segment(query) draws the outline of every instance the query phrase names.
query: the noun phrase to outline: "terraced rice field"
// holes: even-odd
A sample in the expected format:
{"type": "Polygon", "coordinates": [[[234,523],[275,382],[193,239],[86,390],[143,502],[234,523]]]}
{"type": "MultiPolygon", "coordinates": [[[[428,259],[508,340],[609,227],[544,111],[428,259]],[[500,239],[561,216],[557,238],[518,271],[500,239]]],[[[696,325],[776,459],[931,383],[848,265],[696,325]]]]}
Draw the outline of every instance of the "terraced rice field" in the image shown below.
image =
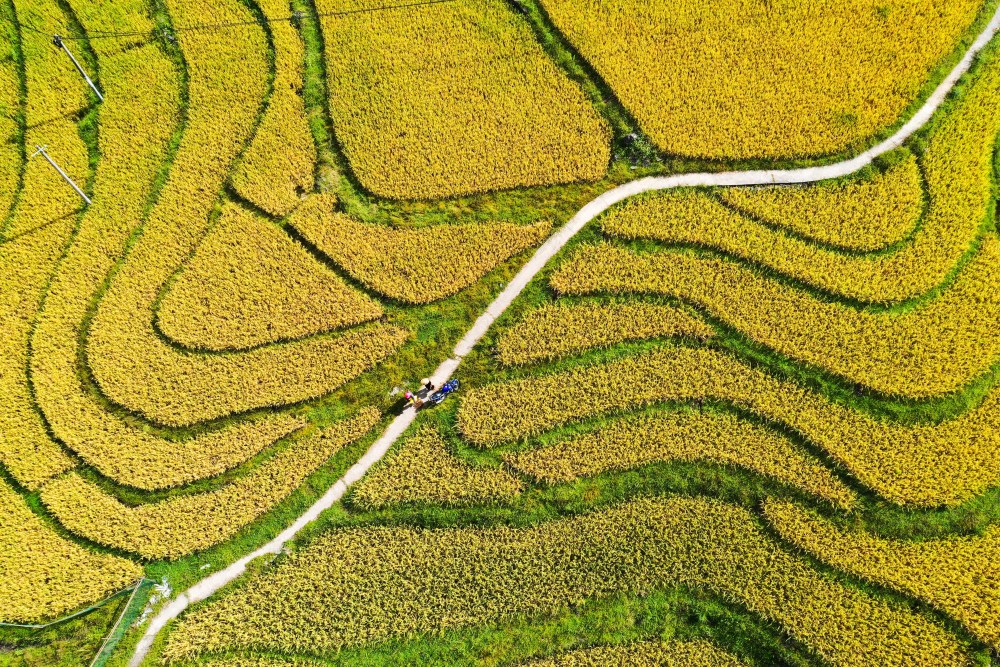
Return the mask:
{"type": "Polygon", "coordinates": [[[975,2],[850,0],[801,3],[788,0],[767,3],[720,0],[697,2],[602,0],[587,4],[566,0],[541,0],[541,5],[568,42],[582,54],[659,147],[670,154],[716,159],[780,158],[839,153],[865,142],[891,124],[913,101],[938,63],[948,57],[980,8],[975,2]]]}
{"type": "Polygon", "coordinates": [[[998,162],[1000,66],[995,2],[920,0],[833,3],[421,0],[416,3],[247,0],[0,0],[0,665],[308,667],[379,665],[782,665],[1000,665],[1000,464],[998,162]],[[859,169],[845,160],[895,132],[927,101],[931,119],[859,169]],[[403,393],[456,377],[461,386],[441,404],[415,411],[403,393]],[[932,93],[981,34],[984,45],[941,105],[932,93]],[[101,92],[101,100],[52,36],[58,33],[101,92]],[[832,181],[788,170],[819,165],[841,169],[832,181]],[[665,177],[693,171],[707,187],[680,187],[665,177]],[[35,150],[43,144],[89,204],[35,150]]]}

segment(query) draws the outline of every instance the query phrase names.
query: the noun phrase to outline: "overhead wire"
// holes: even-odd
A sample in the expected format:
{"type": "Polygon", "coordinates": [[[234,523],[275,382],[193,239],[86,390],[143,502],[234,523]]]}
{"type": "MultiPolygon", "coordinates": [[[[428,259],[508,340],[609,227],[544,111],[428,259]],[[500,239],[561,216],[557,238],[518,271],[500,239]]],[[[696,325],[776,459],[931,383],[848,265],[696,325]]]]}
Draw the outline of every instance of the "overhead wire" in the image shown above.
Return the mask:
{"type": "MultiPolygon", "coordinates": [[[[162,31],[169,33],[200,30],[213,30],[258,25],[260,20],[235,21],[210,24],[198,24],[157,28],[147,31],[114,32],[110,31],[88,31],[85,36],[60,36],[64,40],[79,40],[108,39],[149,36],[162,31]]],[[[274,17],[263,16],[264,23],[292,22],[313,16],[320,18],[352,15],[457,2],[459,0],[417,0],[407,3],[369,7],[346,10],[337,10],[312,14],[297,12],[288,16],[274,17]]],[[[20,26],[54,38],[55,35],[42,30],[27,22],[21,22],[20,26]]]]}

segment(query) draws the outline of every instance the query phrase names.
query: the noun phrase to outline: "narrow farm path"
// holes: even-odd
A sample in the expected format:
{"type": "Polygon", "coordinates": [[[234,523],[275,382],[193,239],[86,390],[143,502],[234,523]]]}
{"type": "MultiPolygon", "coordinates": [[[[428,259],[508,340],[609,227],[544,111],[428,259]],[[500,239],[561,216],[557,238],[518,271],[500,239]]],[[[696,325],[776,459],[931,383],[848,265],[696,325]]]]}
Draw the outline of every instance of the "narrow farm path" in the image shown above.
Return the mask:
{"type": "MultiPolygon", "coordinates": [[[[511,304],[527,285],[568,242],[593,219],[616,203],[641,193],[684,187],[709,186],[741,186],[809,183],[846,176],[872,163],[874,159],[900,147],[911,136],[928,122],[959,80],[970,68],[976,56],[990,41],[1000,27],[1000,7],[962,58],[913,116],[890,137],[853,158],[827,165],[799,169],[742,171],[715,173],[697,173],[637,179],[605,192],[589,202],[539,248],[457,344],[450,358],[441,363],[431,376],[436,386],[449,379],[462,360],[484,336],[493,323],[511,304]]],[[[408,408],[391,422],[382,435],[354,465],[319,499],[283,531],[265,545],[194,584],[161,609],[151,622],[133,654],[129,667],[139,667],[160,631],[190,605],[205,599],[244,573],[249,562],[263,555],[276,553],[305,526],[343,497],[349,487],[363,477],[372,465],[381,459],[416,418],[415,410],[408,408]]]]}

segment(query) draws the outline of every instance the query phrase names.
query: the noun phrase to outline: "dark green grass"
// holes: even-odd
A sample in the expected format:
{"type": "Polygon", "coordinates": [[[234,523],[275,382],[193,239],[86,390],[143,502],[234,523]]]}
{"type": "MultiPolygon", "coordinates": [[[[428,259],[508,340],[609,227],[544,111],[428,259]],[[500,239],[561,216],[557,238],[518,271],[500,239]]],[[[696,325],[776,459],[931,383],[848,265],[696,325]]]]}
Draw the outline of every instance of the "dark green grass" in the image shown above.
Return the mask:
{"type": "Polygon", "coordinates": [[[126,594],[80,617],[42,630],[29,630],[0,628],[0,667],[79,667],[89,665],[128,600],[126,594]]]}

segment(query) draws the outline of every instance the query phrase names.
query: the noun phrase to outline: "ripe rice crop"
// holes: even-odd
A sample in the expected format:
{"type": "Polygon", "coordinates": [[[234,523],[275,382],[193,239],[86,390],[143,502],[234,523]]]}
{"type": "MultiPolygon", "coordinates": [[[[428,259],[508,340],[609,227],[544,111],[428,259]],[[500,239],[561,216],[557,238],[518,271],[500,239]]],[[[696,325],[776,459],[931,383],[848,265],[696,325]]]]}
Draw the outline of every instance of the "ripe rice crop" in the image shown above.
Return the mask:
{"type": "Polygon", "coordinates": [[[991,526],[983,536],[959,537],[921,541],[890,540],[860,531],[845,531],[816,515],[789,502],[773,500],[765,504],[765,514],[782,537],[830,565],[872,582],[904,592],[942,610],[963,624],[980,639],[996,649],[1000,648],[1000,618],[996,615],[1000,605],[1000,580],[997,576],[997,563],[1000,558],[1000,527],[991,526]]]}
{"type": "Polygon", "coordinates": [[[846,509],[854,503],[855,495],[813,457],[804,453],[787,439],[774,431],[726,414],[683,412],[613,421],[592,432],[537,449],[507,454],[504,459],[515,469],[547,483],[569,482],[580,477],[594,476],[608,470],[627,470],[658,461],[709,461],[741,467],[789,484],[846,509]]]}
{"type": "MultiPolygon", "coordinates": [[[[262,407],[278,407],[324,395],[373,367],[398,350],[409,336],[407,331],[387,324],[380,323],[335,335],[255,349],[235,356],[183,355],[158,339],[151,329],[133,330],[137,334],[125,345],[115,346],[109,330],[88,340],[88,357],[102,390],[117,402],[157,423],[169,426],[186,426],[262,407]],[[158,349],[141,346],[143,338],[158,349]]],[[[110,326],[113,321],[127,327],[130,323],[114,316],[126,314],[109,306],[104,321],[110,326]]]]}
{"type": "MultiPolygon", "coordinates": [[[[81,185],[86,182],[88,167],[87,149],[80,136],[74,116],[89,105],[88,88],[68,58],[52,46],[51,39],[44,33],[65,35],[71,32],[67,17],[58,6],[43,0],[21,0],[15,4],[19,23],[29,22],[42,32],[21,29],[19,36],[24,62],[24,81],[27,93],[24,110],[26,123],[25,146],[30,156],[36,145],[47,145],[48,151],[75,182],[81,185]]],[[[43,158],[29,160],[24,166],[24,184],[32,184],[21,191],[15,214],[6,230],[6,237],[10,238],[72,215],[85,204],[62,178],[43,158]]]]}
{"type": "Polygon", "coordinates": [[[601,179],[610,159],[609,128],[581,90],[546,56],[527,23],[500,0],[462,0],[443,4],[352,14],[349,10],[371,6],[362,2],[317,1],[318,12],[338,11],[347,14],[321,17],[326,56],[330,110],[337,137],[360,184],[380,197],[411,199],[431,199],[481,191],[601,179]]]}
{"type": "MultiPolygon", "coordinates": [[[[76,2],[71,3],[74,17],[89,36],[112,32],[119,34],[113,39],[94,38],[86,42],[87,47],[97,54],[98,59],[113,57],[133,49],[153,44],[149,35],[157,26],[150,14],[148,3],[143,0],[108,0],[107,2],[95,3],[76,2]]],[[[139,124],[144,123],[146,119],[136,118],[135,122],[139,124]]],[[[103,72],[99,73],[103,84],[103,72]]],[[[134,84],[141,83],[135,80],[134,84]]]]}
{"type": "Polygon", "coordinates": [[[24,62],[24,74],[27,94],[25,113],[28,126],[40,125],[59,118],[67,119],[90,105],[89,89],[72,63],[61,50],[53,48],[51,34],[72,35],[70,20],[65,11],[58,5],[41,0],[17,0],[14,4],[17,19],[22,28],[19,35],[24,62]],[[23,28],[26,23],[36,27],[38,31],[23,28]]]}
{"type": "Polygon", "coordinates": [[[552,227],[548,221],[528,226],[506,223],[443,225],[417,229],[402,229],[362,223],[333,210],[336,199],[331,195],[313,197],[298,209],[288,222],[321,251],[355,278],[370,288],[390,298],[412,304],[424,304],[450,296],[473,284],[484,275],[511,257],[542,242],[552,227]]]}
{"type": "MultiPolygon", "coordinates": [[[[4,410],[0,420],[0,460],[14,479],[30,489],[71,466],[73,461],[50,439],[33,404],[26,371],[30,331],[49,276],[73,230],[71,215],[83,203],[48,164],[39,158],[26,166],[26,180],[7,230],[8,241],[0,247],[0,268],[5,276],[0,286],[0,393],[4,398],[4,410]]],[[[21,43],[26,58],[34,58],[25,64],[26,102],[26,121],[31,127],[24,139],[32,144],[50,142],[52,153],[57,151],[65,170],[80,181],[86,172],[87,154],[73,121],[64,117],[88,104],[76,72],[62,67],[43,34],[23,35],[21,43]]],[[[22,558],[35,544],[59,550],[61,541],[55,534],[48,542],[41,536],[49,531],[40,523],[27,534],[13,535],[5,550],[22,558]]],[[[24,17],[36,18],[40,24],[65,31],[65,18],[60,9],[28,1],[18,7],[24,17]]],[[[4,486],[4,500],[12,520],[30,513],[17,496],[4,486]]],[[[30,587],[44,582],[46,565],[40,566],[23,582],[2,582],[9,587],[25,582],[30,587]]],[[[87,580],[75,592],[77,598],[92,592],[96,577],[91,561],[87,580]]],[[[18,609],[12,614],[25,614],[32,602],[12,599],[4,609],[18,609]]],[[[44,616],[60,602],[40,599],[34,615],[44,616]]],[[[14,60],[6,61],[2,68],[16,76],[14,60]]],[[[63,580],[59,582],[68,596],[73,594],[72,585],[63,580]]],[[[4,116],[12,120],[17,108],[4,108],[4,116]]],[[[18,88],[15,80],[11,100],[17,101],[18,88]]],[[[6,217],[10,200],[0,214],[6,217]]],[[[76,552],[65,556],[81,560],[76,552]]]]}
{"type": "MultiPolygon", "coordinates": [[[[177,34],[188,69],[188,111],[186,126],[168,178],[140,236],[103,297],[93,321],[87,343],[87,360],[102,391],[113,401],[156,422],[172,426],[182,426],[253,408],[296,402],[325,393],[378,362],[401,345],[405,332],[383,325],[346,334],[232,355],[196,355],[181,353],[158,338],[153,328],[153,305],[164,283],[194,248],[209,224],[209,216],[229,167],[247,141],[266,89],[267,66],[263,34],[255,25],[239,25],[226,41],[207,31],[185,31],[177,34]]],[[[170,0],[167,8],[178,23],[197,23],[203,18],[252,19],[242,2],[223,0],[207,4],[190,0],[170,0]]]]}
{"type": "Polygon", "coordinates": [[[854,148],[895,123],[916,99],[935,66],[956,47],[961,35],[972,23],[982,3],[971,0],[912,0],[888,3],[870,0],[824,0],[820,2],[674,2],[670,0],[580,3],[569,0],[541,0],[553,22],[610,87],[656,144],[666,153],[707,158],[778,158],[837,153],[854,148]]]}
{"type": "Polygon", "coordinates": [[[936,424],[910,425],[881,421],[832,402],[818,394],[786,381],[781,381],[715,350],[669,348],[613,362],[582,367],[545,376],[511,381],[466,391],[458,415],[458,424],[464,435],[477,445],[486,446],[536,435],[559,425],[597,415],[631,409],[651,403],[705,399],[728,401],[765,419],[784,424],[837,459],[862,482],[892,502],[929,506],[958,504],[1000,482],[1000,388],[994,389],[979,406],[956,418],[936,424]],[[524,396],[539,397],[525,402],[524,396]]]}
{"type": "Polygon", "coordinates": [[[671,336],[686,336],[701,339],[712,337],[715,331],[700,319],[677,307],[640,303],[584,303],[575,305],[544,305],[529,313],[518,323],[505,330],[497,345],[497,355],[502,363],[509,365],[519,365],[551,360],[592,349],[629,341],[671,336]]]}
{"type": "MultiPolygon", "coordinates": [[[[745,664],[735,657],[703,640],[661,642],[640,642],[611,646],[600,646],[557,654],[553,657],[524,663],[525,667],[604,667],[611,664],[620,667],[738,667],[745,664]]],[[[326,664],[300,657],[281,658],[248,655],[244,656],[209,659],[202,663],[208,667],[319,667],[326,664]]]]}
{"type": "Polygon", "coordinates": [[[233,209],[231,215],[222,216],[166,291],[157,309],[157,325],[167,337],[189,348],[216,350],[242,349],[334,330],[376,319],[384,313],[381,305],[347,284],[333,272],[321,264],[275,225],[240,209],[233,209]]]}
{"type": "MultiPolygon", "coordinates": [[[[90,300],[123,249],[134,224],[139,221],[152,184],[163,160],[179,111],[179,86],[172,62],[155,46],[122,51],[111,47],[112,40],[97,40],[105,101],[101,106],[99,143],[101,155],[94,178],[94,202],[82,217],[76,238],[54,274],[31,339],[31,368],[35,398],[54,434],[92,466],[119,483],[148,490],[174,486],[219,473],[238,464],[277,439],[302,426],[301,420],[282,415],[209,432],[182,440],[161,438],[112,415],[81,382],[77,370],[79,340],[90,300]]],[[[53,442],[46,460],[58,463],[66,457],[53,442]]],[[[36,432],[30,441],[35,448],[48,441],[43,431],[36,432]]],[[[54,466],[46,478],[63,470],[69,462],[54,466]]],[[[92,21],[91,28],[102,29],[106,25],[92,21]]]]}
{"type": "MultiPolygon", "coordinates": [[[[656,642],[641,642],[612,646],[602,646],[558,654],[551,658],[524,663],[526,667],[603,667],[610,665],[626,667],[739,667],[745,664],[733,656],[703,640],[656,642]]],[[[242,656],[207,660],[204,664],[208,667],[320,667],[321,663],[299,657],[286,658],[242,656]]]]}
{"type": "MultiPolygon", "coordinates": [[[[146,490],[154,490],[177,486],[222,473],[242,463],[268,446],[304,426],[305,422],[300,418],[289,415],[277,415],[245,421],[182,439],[169,439],[145,432],[120,420],[112,414],[100,412],[98,404],[86,404],[84,397],[76,397],[77,406],[73,406],[87,422],[76,424],[71,434],[74,452],[104,475],[120,483],[146,490]]],[[[69,410],[62,419],[74,415],[69,410]]]]}
{"type": "MultiPolygon", "coordinates": [[[[920,162],[926,174],[928,203],[927,213],[910,241],[897,251],[873,256],[839,253],[773,230],[743,217],[699,192],[659,194],[629,203],[611,212],[603,221],[604,231],[629,238],[644,237],[704,246],[758,262],[785,275],[832,294],[866,302],[891,303],[922,295],[943,283],[969,249],[993,213],[993,161],[995,140],[1000,129],[1000,114],[995,113],[996,100],[1000,97],[1000,59],[992,58],[979,72],[958,102],[952,105],[935,131],[920,162]]],[[[882,202],[869,201],[868,208],[878,209],[882,202]]]]}
{"type": "Polygon", "coordinates": [[[31,512],[24,500],[4,482],[0,481],[0,599],[0,621],[23,623],[58,617],[82,605],[93,602],[136,581],[142,574],[141,567],[125,559],[88,550],[62,537],[31,512]]]}
{"type": "Polygon", "coordinates": [[[832,665],[942,666],[968,664],[955,638],[923,616],[904,607],[890,605],[817,572],[802,559],[787,553],[761,530],[748,510],[708,499],[663,498],[638,500],[579,517],[555,520],[530,528],[495,527],[424,530],[406,527],[379,527],[343,530],[322,534],[307,546],[208,605],[186,615],[170,635],[162,655],[168,663],[206,653],[245,649],[260,652],[334,653],[338,648],[477,625],[493,625],[521,618],[555,613],[589,599],[680,585],[708,590],[765,618],[832,665]],[[300,601],[306,598],[322,601],[322,613],[300,601]]]}
{"type": "Polygon", "coordinates": [[[345,445],[363,436],[380,418],[379,410],[368,408],[357,416],[295,442],[252,471],[215,491],[175,497],[148,505],[127,506],[78,474],[72,473],[49,482],[42,488],[41,499],[48,509],[67,529],[94,542],[139,555],[147,559],[174,559],[225,541],[287,497],[307,477],[345,445]]]}
{"type": "MultiPolygon", "coordinates": [[[[279,406],[323,395],[364,372],[397,350],[409,334],[397,327],[381,323],[346,332],[232,354],[203,355],[180,352],[156,336],[152,320],[156,293],[148,290],[158,285],[156,274],[181,246],[175,241],[176,223],[184,218],[160,219],[155,212],[173,202],[169,180],[144,233],[98,307],[87,343],[87,358],[101,390],[112,400],[153,421],[168,426],[184,426],[264,406],[279,406]],[[158,220],[164,226],[150,226],[158,220]]],[[[250,216],[250,212],[231,204],[224,207],[221,216],[250,216]]],[[[175,160],[171,175],[179,178],[184,171],[180,152],[175,160]]],[[[189,118],[185,139],[190,138],[193,119],[189,118]]],[[[197,188],[197,180],[188,185],[197,188]]],[[[198,219],[187,219],[193,225],[198,219]]]]}
{"type": "MultiPolygon", "coordinates": [[[[67,220],[47,226],[0,245],[0,271],[3,275],[0,285],[0,394],[3,398],[3,408],[0,412],[0,461],[8,472],[21,484],[30,489],[35,489],[45,480],[70,467],[73,461],[49,438],[43,421],[34,407],[27,374],[29,336],[32,323],[43,295],[46,282],[72,232],[72,220],[67,220]]],[[[35,184],[28,182],[27,189],[32,189],[35,184]]]]}
{"type": "Polygon", "coordinates": [[[907,151],[906,158],[869,178],[796,186],[771,186],[748,188],[728,188],[717,191],[722,201],[740,211],[763,220],[767,223],[819,243],[862,252],[878,250],[901,241],[913,231],[923,211],[923,181],[915,156],[907,151]]]}
{"type": "Polygon", "coordinates": [[[0,5],[0,66],[0,239],[2,239],[6,220],[14,201],[21,172],[24,166],[20,152],[17,115],[20,105],[20,69],[15,58],[14,47],[16,36],[10,7],[5,3],[0,5]]]}
{"type": "Polygon", "coordinates": [[[937,298],[901,312],[870,311],[817,299],[814,295],[760,274],[729,260],[674,252],[636,253],[606,244],[583,246],[555,271],[549,283],[562,294],[627,293],[652,293],[679,297],[706,309],[709,313],[751,339],[786,356],[820,368],[884,394],[917,398],[937,396],[961,389],[992,366],[1000,353],[1000,330],[995,325],[1000,319],[1000,274],[994,269],[1000,262],[1000,240],[989,234],[966,266],[937,298]]]}
{"type": "MultiPolygon", "coordinates": [[[[230,177],[234,190],[243,197],[275,216],[285,216],[298,204],[302,195],[312,189],[313,167],[316,161],[316,150],[305,113],[303,91],[304,48],[300,37],[290,22],[273,21],[269,24],[275,52],[275,75],[272,92],[263,118],[249,146],[230,177]]],[[[286,17],[289,13],[289,3],[285,0],[260,0],[256,3],[267,17],[286,17]]]]}
{"type": "Polygon", "coordinates": [[[430,427],[424,427],[420,431],[404,440],[400,449],[385,459],[376,470],[365,476],[357,485],[351,496],[352,502],[365,509],[378,509],[397,503],[434,503],[453,506],[503,502],[519,494],[522,488],[521,481],[503,469],[471,466],[452,455],[438,431],[430,427]]]}
{"type": "Polygon", "coordinates": [[[551,658],[528,662],[525,667],[604,667],[610,665],[621,667],[739,667],[745,664],[728,653],[703,640],[692,641],[640,642],[611,646],[601,646],[558,654],[551,658]]]}
{"type": "MultiPolygon", "coordinates": [[[[27,161],[24,170],[24,183],[32,185],[22,189],[6,232],[6,238],[10,239],[35,230],[49,224],[56,224],[73,219],[84,206],[84,202],[56,171],[40,156],[27,161]]],[[[47,151],[78,185],[86,184],[88,159],[86,146],[80,138],[78,126],[74,121],[63,118],[56,118],[40,126],[29,128],[25,135],[25,145],[32,147],[28,154],[34,153],[36,145],[47,145],[47,151]]]]}

